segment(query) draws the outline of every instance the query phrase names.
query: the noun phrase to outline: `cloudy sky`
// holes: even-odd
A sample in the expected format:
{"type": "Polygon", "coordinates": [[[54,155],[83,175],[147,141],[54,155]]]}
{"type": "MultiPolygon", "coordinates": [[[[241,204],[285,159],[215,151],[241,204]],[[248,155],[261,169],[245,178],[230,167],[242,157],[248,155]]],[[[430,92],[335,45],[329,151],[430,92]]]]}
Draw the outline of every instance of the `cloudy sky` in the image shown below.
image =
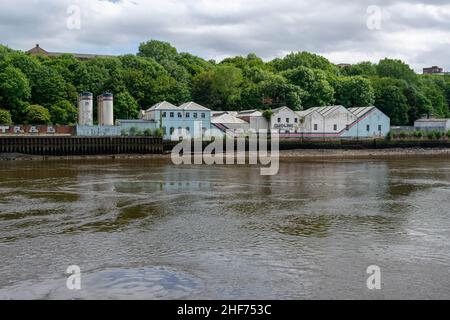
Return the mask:
{"type": "Polygon", "coordinates": [[[220,60],[227,56],[242,55],[253,52],[265,59],[280,57],[292,51],[309,51],[323,55],[336,63],[353,63],[366,60],[375,62],[384,57],[398,58],[407,62],[418,72],[423,66],[440,65],[450,71],[450,4],[448,0],[407,0],[403,1],[375,0],[356,0],[352,1],[328,0],[110,0],[0,0],[0,43],[16,49],[26,50],[38,43],[48,51],[114,54],[136,53],[140,42],[152,39],[168,41],[179,49],[210,59],[220,60]]]}

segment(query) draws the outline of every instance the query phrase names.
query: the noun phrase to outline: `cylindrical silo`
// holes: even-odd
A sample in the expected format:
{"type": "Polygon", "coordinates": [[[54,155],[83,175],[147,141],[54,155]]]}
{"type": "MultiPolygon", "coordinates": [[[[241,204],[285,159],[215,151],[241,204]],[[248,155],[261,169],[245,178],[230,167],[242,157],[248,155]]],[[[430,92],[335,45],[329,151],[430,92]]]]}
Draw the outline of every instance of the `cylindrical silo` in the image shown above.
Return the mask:
{"type": "Polygon", "coordinates": [[[78,125],[83,126],[93,126],[93,94],[89,92],[84,92],[78,95],[78,125]]]}
{"type": "Polygon", "coordinates": [[[101,126],[113,126],[114,124],[113,103],[113,95],[110,93],[105,93],[101,95],[100,95],[97,100],[98,114],[98,124],[101,126]]]}

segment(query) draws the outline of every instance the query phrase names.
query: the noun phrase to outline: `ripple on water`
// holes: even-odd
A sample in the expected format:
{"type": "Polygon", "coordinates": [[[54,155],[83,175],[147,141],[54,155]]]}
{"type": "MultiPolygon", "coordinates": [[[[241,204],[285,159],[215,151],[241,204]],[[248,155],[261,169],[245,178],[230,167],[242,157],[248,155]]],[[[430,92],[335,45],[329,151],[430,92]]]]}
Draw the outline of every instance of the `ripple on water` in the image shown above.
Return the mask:
{"type": "Polygon", "coordinates": [[[142,300],[163,299],[180,299],[199,290],[201,286],[200,281],[183,272],[178,271],[174,269],[165,267],[149,267],[147,268],[132,269],[124,268],[111,268],[99,271],[82,274],[81,279],[81,283],[82,289],[71,291],[66,288],[66,278],[45,280],[46,281],[36,282],[24,281],[12,287],[0,288],[0,299],[25,299],[29,300],[34,299],[92,299],[96,300],[111,299],[138,299],[142,300]]]}

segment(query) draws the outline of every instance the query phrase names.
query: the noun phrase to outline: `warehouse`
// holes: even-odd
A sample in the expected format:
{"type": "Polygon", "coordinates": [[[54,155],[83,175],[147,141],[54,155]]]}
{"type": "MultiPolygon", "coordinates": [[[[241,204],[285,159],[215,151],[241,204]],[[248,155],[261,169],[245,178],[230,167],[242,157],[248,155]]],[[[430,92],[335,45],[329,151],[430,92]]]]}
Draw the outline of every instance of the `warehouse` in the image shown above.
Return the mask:
{"type": "Polygon", "coordinates": [[[415,130],[428,131],[435,131],[446,132],[450,131],[450,119],[444,119],[430,118],[426,117],[428,118],[423,118],[416,121],[414,125],[415,130]]]}

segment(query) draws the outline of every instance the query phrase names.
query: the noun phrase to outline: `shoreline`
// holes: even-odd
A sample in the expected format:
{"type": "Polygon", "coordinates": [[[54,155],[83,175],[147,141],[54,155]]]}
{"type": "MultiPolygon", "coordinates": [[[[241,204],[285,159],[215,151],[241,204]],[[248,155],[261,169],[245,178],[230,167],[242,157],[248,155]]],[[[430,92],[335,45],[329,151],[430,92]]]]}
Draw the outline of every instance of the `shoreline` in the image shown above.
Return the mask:
{"type": "MultiPolygon", "coordinates": [[[[311,160],[318,159],[382,159],[412,157],[450,157],[450,148],[396,148],[392,149],[306,149],[280,150],[280,160],[286,160],[307,159],[311,160]]],[[[162,154],[125,154],[103,155],[67,156],[45,156],[21,154],[16,153],[6,154],[0,154],[0,163],[4,162],[23,161],[50,161],[103,160],[144,160],[171,161],[171,157],[170,153],[162,154]]]]}

